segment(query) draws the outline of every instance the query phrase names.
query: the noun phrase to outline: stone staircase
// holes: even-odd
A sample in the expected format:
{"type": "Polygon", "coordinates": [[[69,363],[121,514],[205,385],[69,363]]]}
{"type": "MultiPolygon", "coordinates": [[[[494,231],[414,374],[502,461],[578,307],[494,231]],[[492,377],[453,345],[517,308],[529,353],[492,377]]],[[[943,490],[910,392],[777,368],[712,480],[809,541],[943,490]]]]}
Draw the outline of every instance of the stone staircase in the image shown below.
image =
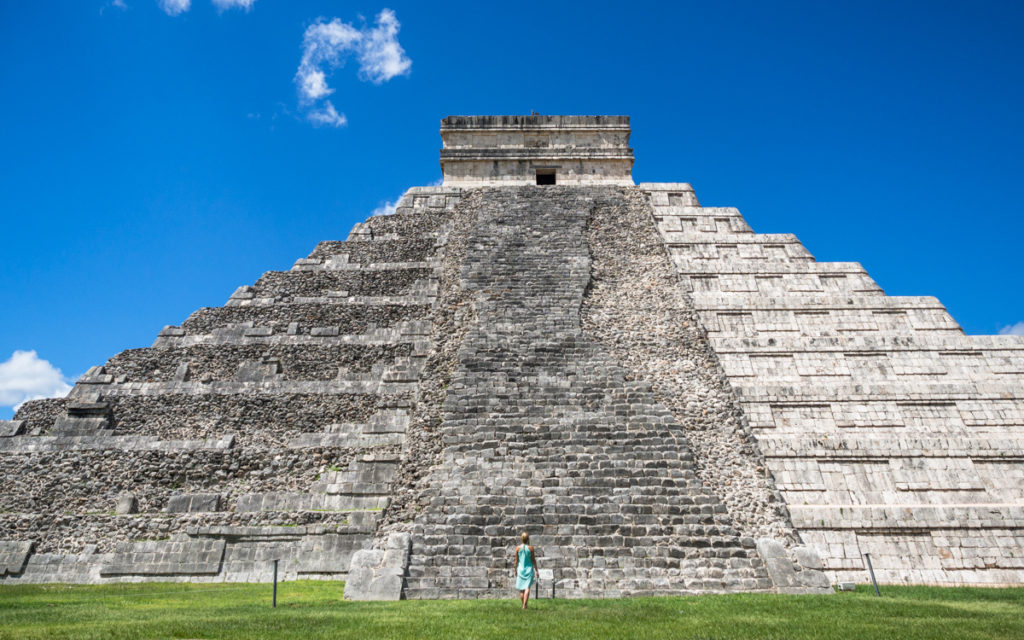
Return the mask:
{"type": "MultiPolygon", "coordinates": [[[[648,383],[629,379],[627,371],[581,329],[580,309],[591,278],[586,228],[593,210],[625,206],[622,191],[606,188],[512,187],[476,190],[463,205],[477,207],[477,221],[469,236],[461,286],[472,295],[476,319],[458,353],[458,365],[446,399],[442,431],[444,458],[427,479],[429,502],[415,521],[404,593],[407,598],[505,597],[511,588],[512,553],[519,531],[530,531],[541,569],[552,569],[555,592],[561,597],[640,595],[737,590],[768,590],[776,587],[756,548],[755,538],[740,535],[719,498],[696,477],[685,431],[671,413],[656,401],[648,383]]],[[[807,569],[808,585],[822,586],[821,575],[807,569]]]]}

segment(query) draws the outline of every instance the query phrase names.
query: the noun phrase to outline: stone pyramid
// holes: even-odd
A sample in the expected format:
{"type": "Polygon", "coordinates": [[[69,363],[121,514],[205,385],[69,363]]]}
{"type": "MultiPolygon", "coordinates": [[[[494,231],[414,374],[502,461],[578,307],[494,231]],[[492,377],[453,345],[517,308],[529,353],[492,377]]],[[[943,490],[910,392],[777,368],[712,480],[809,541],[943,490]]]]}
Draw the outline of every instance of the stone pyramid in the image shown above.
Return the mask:
{"type": "Polygon", "coordinates": [[[30,402],[0,428],[5,489],[0,504],[0,581],[18,582],[265,581],[279,559],[283,578],[345,579],[346,597],[358,599],[506,597],[512,588],[511,550],[520,531],[528,530],[539,553],[542,595],[596,597],[728,591],[823,592],[834,580],[866,580],[865,552],[882,582],[1007,585],[1024,583],[1024,338],[966,336],[934,298],[887,297],[857,263],[817,263],[792,235],[754,234],[735,209],[701,207],[689,184],[633,184],[629,118],[606,116],[453,116],[441,121],[443,185],[411,188],[392,215],[370,217],[341,242],[325,241],[287,272],[271,272],[235,292],[224,307],[199,309],[180,326],[165,327],[151,348],[124,351],[80,378],[68,398],[30,402]]]}

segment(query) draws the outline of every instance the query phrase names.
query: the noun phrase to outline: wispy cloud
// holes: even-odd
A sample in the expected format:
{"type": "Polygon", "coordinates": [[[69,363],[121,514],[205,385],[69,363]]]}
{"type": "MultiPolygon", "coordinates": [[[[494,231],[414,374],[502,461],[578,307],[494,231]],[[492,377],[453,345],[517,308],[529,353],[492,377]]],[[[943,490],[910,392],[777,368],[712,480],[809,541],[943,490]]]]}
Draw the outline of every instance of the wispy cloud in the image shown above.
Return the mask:
{"type": "Polygon", "coordinates": [[[158,3],[161,9],[170,16],[176,16],[188,11],[191,6],[191,0],[158,0],[158,3]]]}
{"type": "Polygon", "coordinates": [[[406,55],[397,38],[400,25],[392,9],[383,9],[376,18],[376,26],[371,28],[365,25],[358,28],[334,18],[328,22],[321,18],[306,29],[303,39],[303,53],[295,78],[301,104],[307,111],[307,119],[319,125],[343,126],[348,122],[343,113],[339,113],[327,97],[335,92],[327,83],[327,73],[343,66],[348,57],[355,56],[360,63],[359,78],[379,85],[397,76],[409,74],[412,62],[406,55]]]}
{"type": "MultiPolygon", "coordinates": [[[[157,0],[158,4],[163,11],[171,16],[177,16],[190,10],[191,6],[191,0],[157,0]]],[[[243,9],[248,12],[254,5],[257,0],[212,0],[212,4],[221,12],[231,9],[243,9]]],[[[125,8],[123,0],[113,0],[112,5],[122,8],[125,8]]]]}
{"type": "Polygon", "coordinates": [[[255,3],[256,0],[211,0],[216,8],[221,11],[234,8],[240,8],[247,11],[251,9],[255,3]]]}
{"type": "Polygon", "coordinates": [[[999,330],[999,335],[1009,335],[1024,336],[1024,321],[1013,324],[1004,327],[999,330]]]}
{"type": "Polygon", "coordinates": [[[371,213],[372,216],[385,215],[391,215],[395,214],[398,205],[401,199],[401,196],[392,201],[383,203],[374,209],[371,213]]]}
{"type": "Polygon", "coordinates": [[[65,396],[71,388],[62,372],[46,360],[39,358],[35,350],[25,351],[16,350],[8,360],[0,363],[0,406],[12,406],[16,409],[25,401],[43,398],[65,396]]]}
{"type": "Polygon", "coordinates": [[[101,16],[107,9],[113,8],[122,11],[128,10],[128,6],[124,0],[108,0],[100,9],[101,16]]]}
{"type": "MultiPolygon", "coordinates": [[[[395,200],[383,202],[370,213],[374,216],[381,215],[391,215],[395,214],[398,206],[403,196],[399,196],[395,200]]],[[[437,187],[443,185],[443,176],[442,176],[429,183],[427,187],[437,187]]]]}
{"type": "Polygon", "coordinates": [[[399,75],[407,74],[411,67],[411,61],[405,54],[397,39],[400,24],[392,10],[384,9],[377,17],[377,27],[365,32],[359,52],[360,68],[360,76],[378,85],[399,75]]]}
{"type": "Polygon", "coordinates": [[[315,126],[328,126],[339,127],[347,125],[347,117],[342,113],[337,112],[333,104],[329,101],[325,101],[320,107],[312,109],[307,113],[307,117],[315,126]]]}

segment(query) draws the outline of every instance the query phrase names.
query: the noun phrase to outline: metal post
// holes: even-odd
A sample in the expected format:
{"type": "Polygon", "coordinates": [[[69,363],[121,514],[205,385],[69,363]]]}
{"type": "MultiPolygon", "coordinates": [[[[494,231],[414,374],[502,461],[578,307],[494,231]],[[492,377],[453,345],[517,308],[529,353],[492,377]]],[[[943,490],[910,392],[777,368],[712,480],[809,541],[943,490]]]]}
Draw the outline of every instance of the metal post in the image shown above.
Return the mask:
{"type": "Polygon", "coordinates": [[[274,563],[273,576],[273,593],[272,606],[276,609],[277,593],[277,589],[278,567],[279,560],[276,559],[272,562],[274,563]]]}
{"type": "Polygon", "coordinates": [[[877,583],[870,558],[870,554],[866,553],[864,555],[867,561],[869,571],[876,595],[876,596],[880,596],[879,588],[877,583]]]}

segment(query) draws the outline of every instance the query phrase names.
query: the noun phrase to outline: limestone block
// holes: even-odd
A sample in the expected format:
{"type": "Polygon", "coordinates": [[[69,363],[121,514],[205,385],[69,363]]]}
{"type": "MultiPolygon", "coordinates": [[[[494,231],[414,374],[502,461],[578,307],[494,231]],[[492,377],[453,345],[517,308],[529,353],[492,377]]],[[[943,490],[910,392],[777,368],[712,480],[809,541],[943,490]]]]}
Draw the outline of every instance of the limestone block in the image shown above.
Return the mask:
{"type": "Polygon", "coordinates": [[[280,360],[274,360],[272,361],[249,361],[241,363],[236,376],[236,380],[240,382],[253,382],[276,381],[282,379],[280,360]]]}
{"type": "Polygon", "coordinates": [[[176,382],[186,382],[190,380],[190,366],[188,362],[182,362],[177,367],[173,375],[172,380],[176,382]]]}
{"type": "Polygon", "coordinates": [[[411,549],[411,536],[406,532],[392,534],[387,538],[385,550],[375,549],[358,551],[353,554],[348,578],[345,587],[344,598],[350,600],[401,600],[405,573],[408,565],[409,553],[411,549]]]}
{"type": "Polygon", "coordinates": [[[0,541],[0,577],[22,573],[25,567],[33,548],[34,543],[29,541],[0,541]]]}
{"type": "Polygon", "coordinates": [[[14,420],[0,420],[0,437],[12,437],[20,435],[24,432],[24,421],[14,420]]]}
{"type": "Polygon", "coordinates": [[[820,571],[821,563],[816,554],[804,546],[799,552],[794,548],[794,554],[798,559],[797,563],[793,561],[782,544],[769,538],[760,538],[755,545],[765,565],[777,591],[781,593],[830,593],[830,580],[820,571]],[[811,564],[805,565],[798,560],[801,556],[811,564]],[[814,567],[809,565],[819,565],[814,567]]]}
{"type": "Polygon", "coordinates": [[[809,569],[819,570],[823,569],[823,564],[817,551],[810,547],[803,546],[793,548],[793,553],[798,563],[803,567],[809,569]]]}
{"type": "Polygon", "coordinates": [[[113,376],[106,374],[104,366],[93,366],[86,373],[77,380],[76,385],[109,384],[113,381],[113,376]]]}
{"type": "Polygon", "coordinates": [[[220,494],[177,494],[170,497],[166,510],[167,513],[211,512],[215,512],[220,510],[220,494]]]}
{"type": "Polygon", "coordinates": [[[369,546],[370,538],[366,533],[361,534],[328,534],[305,537],[302,541],[297,555],[296,566],[297,573],[319,574],[332,573],[344,574],[350,571],[352,558],[354,554],[359,552],[369,546]]]}
{"type": "Polygon", "coordinates": [[[409,415],[407,411],[400,409],[394,409],[392,410],[383,410],[373,415],[364,429],[362,433],[403,433],[407,430],[409,423],[409,415]]]}
{"type": "Polygon", "coordinates": [[[127,575],[150,576],[173,575],[209,575],[219,573],[227,542],[223,540],[203,540],[159,541],[120,543],[99,570],[101,575],[127,575]]]}
{"type": "Polygon", "coordinates": [[[119,496],[115,508],[115,512],[120,515],[125,515],[137,513],[138,509],[138,501],[134,494],[126,493],[119,496]]]}

